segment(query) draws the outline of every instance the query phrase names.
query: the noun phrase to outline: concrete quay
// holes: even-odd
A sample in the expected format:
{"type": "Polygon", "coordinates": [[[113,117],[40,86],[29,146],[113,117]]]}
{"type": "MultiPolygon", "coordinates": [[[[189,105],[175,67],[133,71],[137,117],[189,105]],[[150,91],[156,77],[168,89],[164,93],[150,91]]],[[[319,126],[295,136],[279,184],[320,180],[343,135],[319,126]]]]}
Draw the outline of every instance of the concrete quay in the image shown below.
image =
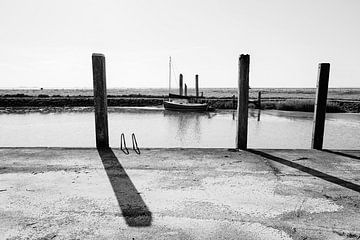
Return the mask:
{"type": "Polygon", "coordinates": [[[131,150],[129,156],[117,149],[99,151],[95,149],[43,148],[0,148],[0,239],[219,239],[360,239],[360,151],[276,150],[260,149],[244,151],[237,151],[230,149],[141,149],[140,156],[131,150]]]}

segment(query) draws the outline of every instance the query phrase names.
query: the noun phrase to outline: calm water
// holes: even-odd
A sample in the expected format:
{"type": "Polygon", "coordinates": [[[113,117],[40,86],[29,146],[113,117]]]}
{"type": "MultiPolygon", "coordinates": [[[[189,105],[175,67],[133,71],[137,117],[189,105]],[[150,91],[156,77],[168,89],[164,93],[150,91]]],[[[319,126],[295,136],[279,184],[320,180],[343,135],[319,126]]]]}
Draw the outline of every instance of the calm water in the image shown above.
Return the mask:
{"type": "MultiPolygon", "coordinates": [[[[119,148],[121,132],[125,133],[128,147],[131,147],[131,133],[135,133],[140,147],[223,147],[230,148],[234,147],[236,123],[235,111],[221,111],[213,113],[185,113],[171,112],[156,108],[122,108],[117,112],[109,113],[109,124],[110,146],[119,148]]],[[[20,146],[24,147],[43,146],[78,147],[95,147],[94,112],[87,113],[52,113],[44,114],[40,113],[18,114],[0,114],[0,146],[20,146]]],[[[312,113],[273,111],[261,111],[260,121],[258,121],[258,112],[256,110],[249,113],[249,133],[248,142],[249,147],[264,148],[309,148],[311,143],[312,121],[312,113]]],[[[360,149],[360,114],[327,114],[324,141],[324,148],[343,149],[360,149]]]]}

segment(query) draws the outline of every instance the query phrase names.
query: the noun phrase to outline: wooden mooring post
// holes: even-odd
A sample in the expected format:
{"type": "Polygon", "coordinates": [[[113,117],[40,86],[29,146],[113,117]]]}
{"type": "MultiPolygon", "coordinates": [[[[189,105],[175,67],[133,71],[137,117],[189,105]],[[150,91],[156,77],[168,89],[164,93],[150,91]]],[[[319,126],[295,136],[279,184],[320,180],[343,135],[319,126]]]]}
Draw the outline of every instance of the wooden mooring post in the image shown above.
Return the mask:
{"type": "Polygon", "coordinates": [[[196,96],[198,99],[199,95],[199,86],[198,79],[199,81],[199,77],[196,73],[195,78],[195,86],[196,96]]]}
{"type": "Polygon", "coordinates": [[[330,63],[320,63],[318,69],[318,80],[317,84],[316,97],[314,113],[313,129],[312,136],[312,149],[316,149],[321,150],[323,146],[323,140],[325,124],[326,110],[327,101],[328,87],[330,67],[330,63]]]}
{"type": "Polygon", "coordinates": [[[184,84],[184,93],[186,97],[187,95],[187,84],[184,84]]]}
{"type": "Polygon", "coordinates": [[[261,91],[259,91],[258,94],[258,102],[257,105],[258,103],[258,108],[261,109],[261,91]]]}
{"type": "Polygon", "coordinates": [[[249,72],[250,56],[247,54],[242,54],[239,59],[239,70],[238,89],[238,93],[237,116],[237,123],[236,144],[236,148],[244,150],[247,149],[247,141],[248,119],[248,109],[249,87],[249,72]]]}
{"type": "Polygon", "coordinates": [[[183,76],[184,75],[180,74],[179,79],[179,95],[182,96],[183,94],[183,76]]]}
{"type": "Polygon", "coordinates": [[[261,109],[261,91],[259,91],[258,94],[258,103],[257,101],[258,107],[258,114],[257,121],[260,121],[261,109]]]}
{"type": "Polygon", "coordinates": [[[108,128],[107,109],[107,101],[106,80],[105,61],[105,57],[103,54],[94,53],[92,56],[93,78],[94,99],[95,117],[96,141],[96,147],[99,149],[104,149],[109,148],[108,128]]]}
{"type": "Polygon", "coordinates": [[[234,94],[232,97],[232,108],[235,109],[236,109],[236,98],[234,94]]]}

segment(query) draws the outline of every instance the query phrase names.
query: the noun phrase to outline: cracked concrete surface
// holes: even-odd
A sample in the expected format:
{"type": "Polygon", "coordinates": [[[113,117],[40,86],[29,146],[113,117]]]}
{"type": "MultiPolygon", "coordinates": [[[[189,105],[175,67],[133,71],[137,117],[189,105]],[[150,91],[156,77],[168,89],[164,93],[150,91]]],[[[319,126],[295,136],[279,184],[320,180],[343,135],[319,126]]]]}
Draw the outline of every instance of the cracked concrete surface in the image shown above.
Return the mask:
{"type": "Polygon", "coordinates": [[[0,239],[360,239],[360,151],[273,150],[233,151],[226,149],[142,149],[141,156],[131,152],[129,156],[116,149],[100,152],[94,149],[42,148],[0,148],[0,239]]]}

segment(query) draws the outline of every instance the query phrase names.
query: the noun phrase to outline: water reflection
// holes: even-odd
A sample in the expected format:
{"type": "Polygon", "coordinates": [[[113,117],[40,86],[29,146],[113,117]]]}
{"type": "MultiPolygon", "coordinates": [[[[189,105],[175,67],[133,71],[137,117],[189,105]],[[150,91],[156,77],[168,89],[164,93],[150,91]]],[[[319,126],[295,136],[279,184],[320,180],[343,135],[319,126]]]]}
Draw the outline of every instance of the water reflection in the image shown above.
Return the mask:
{"type": "Polygon", "coordinates": [[[270,110],[266,111],[267,116],[268,115],[275,116],[282,118],[285,118],[294,121],[301,119],[312,120],[313,118],[313,113],[311,112],[301,112],[283,111],[273,110],[270,110]]]}
{"type": "MultiPolygon", "coordinates": [[[[262,110],[258,109],[257,113],[255,109],[249,109],[248,114],[250,119],[251,118],[257,118],[257,121],[260,121],[260,117],[261,111],[262,110]]],[[[236,120],[237,118],[237,111],[235,110],[230,110],[232,115],[232,120],[236,120]]]]}
{"type": "Polygon", "coordinates": [[[249,110],[248,114],[249,112],[249,117],[252,118],[256,118],[257,116],[255,109],[249,109],[249,110]]]}
{"type": "Polygon", "coordinates": [[[202,118],[210,119],[216,114],[207,112],[186,112],[172,111],[164,110],[163,115],[165,119],[169,124],[173,124],[175,121],[177,125],[176,137],[182,144],[187,140],[187,136],[191,135],[193,141],[197,144],[193,146],[198,148],[201,141],[202,132],[201,125],[202,118]]]}
{"type": "MultiPolygon", "coordinates": [[[[140,148],[145,147],[219,147],[230,148],[234,147],[236,127],[236,111],[229,110],[206,113],[165,111],[160,108],[119,108],[115,110],[111,108],[109,112],[109,125],[110,147],[120,147],[120,133],[125,133],[126,141],[131,142],[131,134],[135,133],[140,148]]],[[[39,146],[60,147],[95,147],[94,112],[72,113],[65,113],[57,113],[41,114],[37,113],[19,114],[0,114],[0,146],[9,147],[35,147],[39,146]]],[[[310,148],[312,127],[312,113],[261,110],[261,114],[257,109],[249,109],[248,145],[252,148],[310,148]]],[[[324,148],[341,149],[360,149],[360,142],[355,136],[360,135],[360,114],[327,114],[327,120],[325,125],[324,148]]]]}

